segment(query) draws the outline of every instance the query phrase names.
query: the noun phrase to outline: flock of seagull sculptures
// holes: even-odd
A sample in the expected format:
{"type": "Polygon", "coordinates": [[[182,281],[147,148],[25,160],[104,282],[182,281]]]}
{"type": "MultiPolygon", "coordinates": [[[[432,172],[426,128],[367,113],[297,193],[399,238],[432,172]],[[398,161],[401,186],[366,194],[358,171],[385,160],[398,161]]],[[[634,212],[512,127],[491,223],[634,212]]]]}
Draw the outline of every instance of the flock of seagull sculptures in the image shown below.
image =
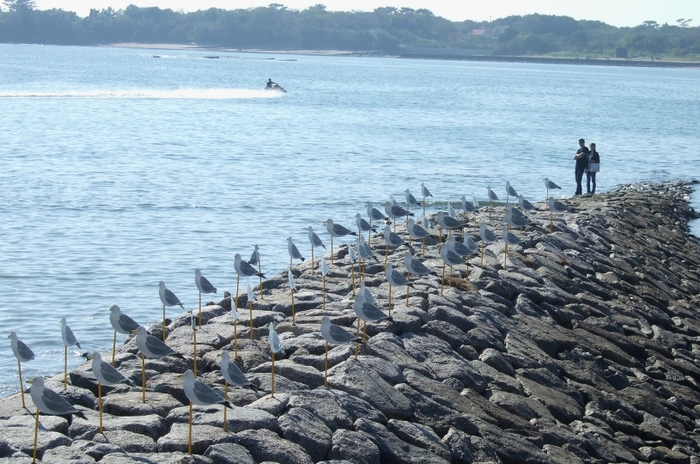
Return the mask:
{"type": "MultiPolygon", "coordinates": [[[[433,194],[421,183],[422,203],[405,189],[406,209],[392,198],[384,203],[384,213],[367,202],[367,221],[359,212],[356,216],[357,233],[328,219],[325,223],[330,239],[330,262],[334,263],[334,239],[351,235],[358,238],[347,247],[353,275],[352,291],[354,298],[353,309],[357,317],[357,327],[355,335],[332,322],[327,315],[321,319],[320,334],[326,343],[324,383],[327,387],[328,346],[356,342],[355,357],[367,336],[367,323],[391,319],[391,287],[406,287],[406,305],[412,284],[409,278],[434,272],[412,254],[411,240],[422,241],[422,252],[424,257],[427,238],[435,235],[433,226],[425,214],[426,200],[433,194]],[[371,247],[371,233],[378,230],[372,223],[380,221],[387,223],[381,232],[385,242],[384,266],[388,285],[388,314],[381,310],[376,300],[363,283],[364,265],[367,260],[379,261],[371,247]],[[408,275],[402,274],[388,262],[388,249],[408,245],[403,261],[408,275]],[[405,218],[409,244],[395,232],[397,218],[405,218]],[[416,223],[410,208],[423,206],[423,214],[416,223]],[[360,285],[356,294],[355,263],[359,263],[360,285]],[[364,334],[360,336],[360,321],[364,321],[364,334]],[[368,239],[362,239],[366,231],[368,239]]],[[[234,360],[227,351],[222,351],[220,367],[225,387],[223,395],[197,379],[196,331],[202,325],[201,294],[217,293],[217,289],[196,268],[195,282],[199,295],[199,318],[191,312],[194,352],[193,370],[188,369],[184,375],[183,390],[190,403],[188,451],[192,450],[192,405],[224,404],[223,430],[226,430],[226,411],[232,407],[228,400],[228,385],[255,388],[234,361],[237,357],[237,321],[240,277],[259,277],[261,294],[264,275],[261,271],[259,248],[256,244],[251,257],[247,262],[237,252],[233,260],[237,278],[235,297],[231,294],[231,305],[234,324],[234,360]]],[[[100,353],[92,352],[92,370],[98,386],[99,427],[102,434],[102,387],[121,384],[136,385],[114,367],[117,333],[133,335],[142,360],[141,378],[142,402],[146,402],[145,358],[185,357],[166,344],[166,307],[184,306],[177,296],[159,281],[159,294],[163,309],[162,340],[149,334],[147,329],[122,312],[117,304],[110,307],[110,320],[114,333],[111,364],[102,360],[100,353]]],[[[452,266],[468,264],[464,257],[479,252],[479,246],[464,232],[460,243],[451,232],[468,227],[468,215],[473,213],[475,230],[480,204],[473,195],[471,203],[461,196],[461,219],[450,203],[447,211],[439,211],[435,216],[439,254],[443,261],[441,294],[445,281],[445,267],[450,266],[450,280],[452,266]],[[443,244],[442,228],[449,232],[449,236],[443,244]]],[[[501,237],[504,242],[504,270],[507,266],[508,245],[517,245],[521,241],[509,228],[522,228],[531,224],[525,213],[536,208],[506,182],[506,210],[501,237]],[[510,201],[510,197],[517,198],[518,210],[510,201]]],[[[77,415],[85,418],[84,414],[53,390],[45,387],[43,378],[39,376],[31,380],[30,396],[37,410],[34,443],[35,461],[39,413],[64,416],[77,415]]],[[[20,363],[34,360],[34,352],[12,330],[9,336],[12,350],[18,362],[22,407],[26,408],[20,363]]],[[[292,323],[295,324],[294,295],[297,289],[292,272],[293,260],[306,260],[290,236],[287,240],[290,259],[288,278],[292,301],[292,323]]],[[[67,389],[67,349],[80,344],[63,316],[60,322],[64,349],[64,390],[67,389]]],[[[272,363],[271,397],[274,397],[274,370],[275,354],[284,353],[284,346],[271,321],[268,334],[272,363]]],[[[549,190],[561,188],[545,177],[544,182],[547,192],[547,206],[550,211],[550,232],[552,232],[552,214],[567,211],[567,206],[549,197],[549,190]]],[[[481,267],[483,267],[485,245],[496,241],[500,238],[482,222],[478,227],[481,244],[481,267]]],[[[315,248],[326,248],[323,242],[309,225],[308,236],[311,247],[311,273],[315,273],[315,248]]],[[[326,277],[330,272],[326,259],[321,257],[321,272],[323,279],[323,308],[326,301],[326,277]]],[[[254,338],[252,304],[255,298],[249,282],[247,290],[250,315],[250,338],[254,338]]],[[[492,203],[500,200],[495,192],[487,186],[490,224],[492,203]]]]}

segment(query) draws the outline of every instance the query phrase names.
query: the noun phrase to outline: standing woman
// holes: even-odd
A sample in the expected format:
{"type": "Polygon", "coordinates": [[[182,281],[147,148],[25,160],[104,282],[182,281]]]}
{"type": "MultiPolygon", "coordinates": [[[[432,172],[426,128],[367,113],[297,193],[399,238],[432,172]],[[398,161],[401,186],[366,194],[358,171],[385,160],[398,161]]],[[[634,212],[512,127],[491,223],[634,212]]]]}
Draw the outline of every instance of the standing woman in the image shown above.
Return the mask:
{"type": "Polygon", "coordinates": [[[587,194],[595,194],[596,184],[596,175],[600,168],[600,160],[599,153],[597,152],[595,143],[590,143],[590,152],[588,158],[589,162],[586,170],[587,180],[587,194]],[[592,189],[590,188],[592,183],[592,189]]]}

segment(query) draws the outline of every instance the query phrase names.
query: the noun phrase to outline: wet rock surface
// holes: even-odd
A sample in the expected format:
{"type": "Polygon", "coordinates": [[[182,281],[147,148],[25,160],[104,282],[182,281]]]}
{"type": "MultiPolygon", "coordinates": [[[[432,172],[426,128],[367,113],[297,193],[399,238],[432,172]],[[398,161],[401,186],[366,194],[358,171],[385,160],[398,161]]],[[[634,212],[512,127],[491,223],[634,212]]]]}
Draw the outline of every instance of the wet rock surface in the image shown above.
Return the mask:
{"type": "MultiPolygon", "coordinates": [[[[442,264],[434,238],[421,258],[433,273],[415,278],[407,301],[405,287],[392,289],[392,320],[367,324],[367,343],[330,346],[327,376],[325,343],[318,330],[324,314],[353,334],[359,329],[352,306],[360,282],[360,265],[354,264],[356,287],[353,292],[347,244],[336,246],[324,300],[319,258],[293,267],[297,288],[294,325],[287,272],[263,282],[263,296],[249,306],[246,295],[240,295],[235,346],[230,298],[203,308],[203,326],[198,332],[198,379],[220,391],[225,388],[219,365],[222,351],[227,351],[255,387],[227,387],[227,395],[234,407],[225,412],[221,405],[193,407],[192,455],[188,454],[190,411],[179,374],[193,367],[192,332],[185,313],[170,322],[168,343],[185,358],[146,359],[146,400],[141,390],[141,358],[132,339],[117,348],[115,366],[137,386],[103,387],[103,433],[99,429],[97,383],[87,362],[70,373],[70,387],[64,392],[58,375],[46,384],[85,412],[87,419],[40,415],[37,454],[41,462],[110,463],[260,463],[264,462],[447,463],[695,463],[700,462],[700,248],[687,223],[697,215],[688,205],[692,185],[680,182],[624,186],[613,192],[567,200],[568,212],[554,214],[550,233],[550,214],[543,203],[527,214],[533,225],[515,233],[522,242],[506,251],[501,240],[486,247],[483,269],[480,254],[468,257],[469,266],[455,266],[442,283],[442,264]],[[286,352],[275,357],[274,394],[267,326],[274,321],[286,352]]],[[[35,408],[28,394],[26,410],[17,394],[0,401],[0,462],[32,462],[35,408]]],[[[388,312],[388,290],[382,261],[367,263],[364,279],[382,311],[388,312]]],[[[405,276],[402,250],[390,250],[388,260],[405,276]]],[[[494,207],[491,230],[502,228],[503,207],[494,207]]],[[[374,235],[371,244],[378,257],[384,255],[384,240],[374,235]]],[[[478,243],[479,235],[470,227],[465,232],[478,243]]],[[[485,207],[478,220],[488,221],[485,207]]],[[[408,239],[400,223],[397,234],[408,239]]]]}

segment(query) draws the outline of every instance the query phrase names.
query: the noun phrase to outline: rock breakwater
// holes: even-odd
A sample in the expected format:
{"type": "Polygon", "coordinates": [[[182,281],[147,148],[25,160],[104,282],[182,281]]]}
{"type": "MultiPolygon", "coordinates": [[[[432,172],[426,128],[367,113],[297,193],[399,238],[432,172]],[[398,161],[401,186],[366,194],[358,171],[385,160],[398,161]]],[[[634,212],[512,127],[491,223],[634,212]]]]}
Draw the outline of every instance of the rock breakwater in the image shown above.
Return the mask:
{"type": "MultiPolygon", "coordinates": [[[[427,246],[424,263],[436,272],[415,278],[408,300],[394,287],[392,320],[367,324],[368,340],[355,358],[355,345],[334,346],[328,353],[328,387],[324,387],[325,343],[318,332],[322,315],[347,328],[354,327],[352,270],[347,247],[342,245],[326,280],[325,309],[321,273],[312,274],[309,261],[294,267],[296,324],[292,325],[291,297],[286,273],[263,282],[263,298],[250,303],[241,294],[237,327],[237,363],[258,389],[230,389],[226,432],[222,428],[222,406],[194,406],[193,455],[187,455],[189,405],[182,389],[181,373],[193,365],[192,330],[186,313],[168,324],[168,344],[186,359],[146,360],[147,400],[142,403],[140,387],[104,387],[104,433],[99,433],[96,381],[87,362],[70,372],[70,386],[63,392],[62,374],[46,383],[87,414],[87,419],[40,416],[39,453],[42,462],[103,463],[107,464],[180,462],[215,463],[311,463],[329,460],[363,463],[580,463],[635,462],[700,463],[700,248],[687,223],[697,215],[688,205],[690,184],[674,183],[624,186],[610,193],[564,201],[569,211],[554,216],[553,233],[549,233],[550,214],[542,203],[529,217],[533,224],[516,233],[521,244],[509,246],[505,270],[503,241],[488,244],[482,269],[480,256],[471,256],[468,266],[455,266],[442,291],[442,263],[434,240],[427,246]],[[271,356],[266,335],[268,322],[275,322],[286,352],[275,361],[275,397],[271,398],[271,356]],[[251,314],[254,338],[249,338],[251,314]]],[[[218,389],[224,389],[219,366],[222,349],[234,353],[230,298],[203,308],[203,326],[197,333],[199,379],[218,389]]],[[[31,462],[34,429],[33,404],[23,410],[18,394],[0,401],[0,462],[31,462]]],[[[117,349],[115,366],[137,384],[141,383],[141,360],[133,338],[117,349]]],[[[366,265],[365,284],[385,311],[389,292],[382,261],[366,265]]],[[[403,249],[390,251],[389,261],[403,272],[403,249]]],[[[504,209],[493,209],[493,230],[502,228],[504,209]]],[[[378,256],[383,255],[384,241],[378,236],[371,240],[378,256]]],[[[480,235],[469,227],[467,231],[477,243],[480,235]]],[[[401,224],[397,233],[408,240],[401,224]]]]}

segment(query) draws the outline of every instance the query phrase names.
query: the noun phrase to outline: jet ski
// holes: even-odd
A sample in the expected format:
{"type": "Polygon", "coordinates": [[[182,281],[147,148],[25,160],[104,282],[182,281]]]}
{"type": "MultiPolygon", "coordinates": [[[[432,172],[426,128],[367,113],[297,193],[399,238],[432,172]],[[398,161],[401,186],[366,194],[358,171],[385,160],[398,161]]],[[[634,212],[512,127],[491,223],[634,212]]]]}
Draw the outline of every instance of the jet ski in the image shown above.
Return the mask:
{"type": "Polygon", "coordinates": [[[287,92],[283,87],[276,83],[269,87],[266,87],[265,90],[268,91],[273,91],[283,93],[287,93],[287,92]]]}

